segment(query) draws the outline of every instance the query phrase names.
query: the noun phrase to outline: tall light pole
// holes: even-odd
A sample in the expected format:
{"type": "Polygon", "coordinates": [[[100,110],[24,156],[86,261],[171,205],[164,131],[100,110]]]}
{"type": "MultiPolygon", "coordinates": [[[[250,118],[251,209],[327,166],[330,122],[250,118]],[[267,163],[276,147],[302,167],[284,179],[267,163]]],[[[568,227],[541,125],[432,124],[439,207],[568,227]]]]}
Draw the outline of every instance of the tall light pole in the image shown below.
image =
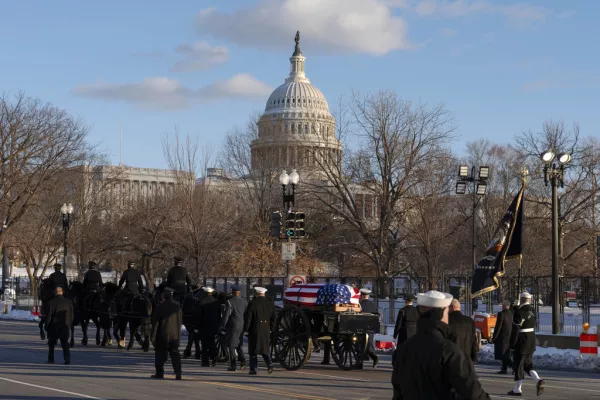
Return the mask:
{"type": "Polygon", "coordinates": [[[541,158],[544,163],[544,181],[547,187],[550,182],[552,190],[551,204],[552,216],[552,291],[553,295],[552,300],[552,334],[560,334],[560,293],[559,295],[560,286],[558,270],[559,250],[559,212],[558,187],[564,187],[564,177],[565,165],[571,161],[571,155],[563,152],[556,155],[554,151],[550,150],[541,154],[541,158]]]}
{"type": "Polygon", "coordinates": [[[74,206],[70,203],[66,203],[61,206],[60,210],[62,215],[62,219],[63,233],[64,234],[63,241],[63,265],[66,274],[67,268],[67,240],[68,232],[70,227],[71,217],[74,211],[74,206]]]}
{"type": "MultiPolygon", "coordinates": [[[[300,178],[299,175],[294,168],[289,175],[284,169],[279,178],[280,183],[282,186],[282,196],[284,211],[284,220],[288,220],[288,215],[292,210],[295,205],[295,190],[300,178]],[[291,182],[291,192],[289,188],[291,182]]],[[[285,263],[286,269],[285,276],[286,276],[285,280],[287,283],[291,261],[286,259],[285,263]]],[[[291,236],[286,235],[288,241],[291,242],[291,236]]]]}
{"type": "MultiPolygon", "coordinates": [[[[467,183],[473,183],[472,198],[472,274],[474,274],[478,262],[476,252],[477,248],[476,233],[476,217],[477,205],[480,197],[486,195],[487,185],[487,181],[489,177],[489,166],[480,166],[479,171],[479,176],[476,176],[476,167],[472,165],[470,175],[469,172],[469,167],[466,165],[460,165],[459,169],[458,180],[456,186],[456,194],[462,195],[466,193],[467,183]]],[[[475,307],[467,301],[466,304],[467,311],[471,310],[475,307]]]]}

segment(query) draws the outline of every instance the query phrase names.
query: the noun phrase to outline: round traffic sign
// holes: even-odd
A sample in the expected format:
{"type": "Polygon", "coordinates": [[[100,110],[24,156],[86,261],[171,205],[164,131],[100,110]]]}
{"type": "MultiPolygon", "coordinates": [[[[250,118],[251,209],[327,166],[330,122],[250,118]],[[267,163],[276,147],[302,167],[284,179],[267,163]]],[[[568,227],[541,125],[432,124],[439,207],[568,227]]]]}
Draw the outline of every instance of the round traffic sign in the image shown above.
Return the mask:
{"type": "Polygon", "coordinates": [[[306,283],[305,278],[304,276],[300,276],[296,275],[296,276],[291,277],[289,282],[291,287],[292,286],[301,284],[305,284],[306,283]]]}

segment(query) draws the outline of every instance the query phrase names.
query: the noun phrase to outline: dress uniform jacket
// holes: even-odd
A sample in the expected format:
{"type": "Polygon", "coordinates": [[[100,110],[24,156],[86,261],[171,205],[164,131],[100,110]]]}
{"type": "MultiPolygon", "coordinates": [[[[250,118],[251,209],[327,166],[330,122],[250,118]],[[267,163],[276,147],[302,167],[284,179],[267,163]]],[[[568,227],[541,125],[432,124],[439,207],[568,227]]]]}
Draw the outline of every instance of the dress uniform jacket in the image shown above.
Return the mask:
{"type": "Polygon", "coordinates": [[[144,290],[144,285],[143,283],[141,271],[134,268],[128,268],[123,274],[119,282],[119,287],[125,283],[125,288],[134,294],[138,294],[144,290]]]}
{"type": "Polygon", "coordinates": [[[536,316],[532,304],[524,304],[515,311],[513,319],[513,328],[511,338],[512,348],[521,354],[534,354],[536,347],[535,338],[536,316]]]}
{"type": "Polygon", "coordinates": [[[474,362],[476,362],[478,356],[479,348],[477,340],[475,325],[473,319],[463,314],[459,311],[454,311],[449,314],[449,333],[450,331],[449,339],[456,343],[466,356],[470,358],[474,362]]]}
{"type": "Polygon", "coordinates": [[[213,339],[218,333],[221,310],[221,304],[214,296],[206,296],[200,300],[197,306],[196,311],[195,325],[199,330],[199,337],[204,338],[213,339]]]}
{"type": "Polygon", "coordinates": [[[411,305],[408,305],[399,310],[395,325],[393,337],[397,339],[398,344],[404,343],[407,340],[416,334],[417,330],[417,323],[420,318],[417,308],[411,305]]]}
{"type": "Polygon", "coordinates": [[[497,319],[492,340],[494,347],[495,360],[501,360],[506,357],[510,350],[511,333],[513,326],[513,313],[509,310],[503,310],[497,314],[497,319]]]}
{"type": "Polygon", "coordinates": [[[246,300],[238,296],[234,296],[226,302],[226,307],[221,323],[221,331],[225,331],[225,346],[237,346],[244,329],[244,315],[248,304],[246,300]]]}
{"type": "Polygon", "coordinates": [[[67,339],[69,338],[74,317],[73,303],[71,300],[59,295],[50,300],[48,306],[48,314],[45,323],[45,328],[48,334],[48,338],[53,340],[62,339],[67,339]]]}
{"type": "Polygon", "coordinates": [[[169,271],[167,279],[167,286],[174,290],[174,297],[181,300],[185,294],[191,291],[192,282],[188,274],[186,269],[182,266],[173,266],[169,271]]]}
{"type": "Polygon", "coordinates": [[[64,291],[68,290],[68,288],[69,284],[65,274],[60,271],[56,271],[49,275],[49,280],[51,283],[53,289],[59,287],[63,288],[64,291]]]}
{"type": "Polygon", "coordinates": [[[392,383],[395,389],[395,400],[451,400],[456,399],[452,389],[460,396],[466,399],[475,400],[489,400],[490,396],[484,391],[477,377],[472,364],[461,349],[454,343],[448,340],[448,325],[440,321],[434,321],[427,318],[419,321],[417,334],[401,345],[396,350],[395,363],[392,375],[392,383]]]}
{"type": "Polygon", "coordinates": [[[103,283],[101,273],[97,270],[92,270],[87,271],[84,276],[83,284],[85,291],[95,291],[100,290],[103,283]]]}
{"type": "Polygon", "coordinates": [[[256,296],[248,305],[245,316],[244,331],[248,333],[248,354],[270,354],[270,338],[271,330],[274,326],[276,317],[274,304],[264,296],[256,296]]]}
{"type": "Polygon", "coordinates": [[[177,348],[179,347],[182,322],[182,314],[180,306],[177,302],[171,301],[166,301],[158,304],[155,308],[151,318],[152,323],[151,336],[152,343],[158,348],[169,349],[177,348]]]}
{"type": "Polygon", "coordinates": [[[371,313],[378,314],[378,310],[376,305],[373,301],[366,299],[365,300],[361,300],[360,303],[362,310],[363,313],[371,313]]]}

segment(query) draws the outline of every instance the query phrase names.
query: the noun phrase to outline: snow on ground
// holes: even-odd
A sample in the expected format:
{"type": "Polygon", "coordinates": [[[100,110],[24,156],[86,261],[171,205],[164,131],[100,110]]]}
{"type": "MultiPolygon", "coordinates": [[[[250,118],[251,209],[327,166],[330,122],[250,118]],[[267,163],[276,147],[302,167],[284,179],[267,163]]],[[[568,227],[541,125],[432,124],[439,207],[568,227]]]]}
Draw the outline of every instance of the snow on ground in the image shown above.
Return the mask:
{"type": "Polygon", "coordinates": [[[14,309],[10,310],[7,314],[4,314],[3,309],[0,312],[0,320],[4,319],[5,320],[10,320],[33,321],[40,321],[39,317],[32,315],[30,311],[20,310],[14,309]]]}

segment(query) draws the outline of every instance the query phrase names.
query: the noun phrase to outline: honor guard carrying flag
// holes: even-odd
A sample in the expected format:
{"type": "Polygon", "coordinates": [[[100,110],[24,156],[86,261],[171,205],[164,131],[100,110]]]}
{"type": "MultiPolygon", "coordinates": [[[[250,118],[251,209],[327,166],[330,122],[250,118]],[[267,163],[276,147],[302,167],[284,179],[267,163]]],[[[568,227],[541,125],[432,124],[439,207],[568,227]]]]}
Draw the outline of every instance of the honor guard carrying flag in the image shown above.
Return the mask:
{"type": "Polygon", "coordinates": [[[193,283],[189,276],[187,271],[183,265],[183,259],[180,257],[174,257],[174,265],[169,271],[167,279],[167,286],[172,288],[174,291],[174,298],[181,304],[184,299],[186,294],[191,291],[193,283]]]}
{"type": "Polygon", "coordinates": [[[510,396],[522,396],[522,385],[525,372],[537,381],[536,387],[538,397],[544,392],[544,380],[540,378],[537,372],[533,369],[532,358],[536,348],[536,340],[535,336],[536,318],[535,311],[531,304],[532,295],[525,291],[521,293],[519,307],[514,313],[511,343],[514,350],[514,356],[515,384],[514,389],[507,393],[510,396]]]}
{"type": "Polygon", "coordinates": [[[271,330],[274,326],[276,317],[274,304],[269,300],[265,296],[267,289],[262,287],[254,287],[255,292],[255,296],[248,305],[245,316],[244,331],[248,333],[248,350],[250,361],[250,375],[257,375],[258,361],[258,354],[261,354],[263,359],[267,366],[268,373],[271,374],[273,371],[272,361],[270,355],[270,344],[271,330]]]}
{"type": "MultiPolygon", "coordinates": [[[[364,288],[360,290],[361,295],[360,302],[361,308],[363,313],[379,314],[376,304],[369,299],[369,295],[371,294],[371,289],[364,288]]],[[[379,358],[375,352],[374,341],[374,334],[377,332],[368,332],[368,346],[366,355],[366,359],[370,358],[373,362],[373,368],[375,369],[379,364],[379,358]]],[[[360,367],[362,369],[362,362],[360,367]]]]}
{"type": "Polygon", "coordinates": [[[84,290],[89,293],[95,292],[101,289],[103,285],[101,273],[96,269],[97,265],[93,260],[88,263],[88,271],[85,273],[83,283],[84,290]]]}
{"type": "Polygon", "coordinates": [[[413,295],[409,294],[404,296],[405,306],[399,310],[397,317],[393,336],[397,341],[397,346],[403,343],[411,337],[415,335],[417,330],[417,322],[420,317],[417,308],[413,306],[415,298],[413,295]]]}
{"type": "Polygon", "coordinates": [[[55,297],[50,300],[48,306],[48,314],[45,323],[45,329],[48,335],[49,354],[48,355],[48,363],[54,363],[54,348],[59,340],[63,351],[64,361],[66,365],[70,364],[70,354],[69,339],[74,317],[73,302],[69,299],[63,297],[63,288],[59,285],[55,290],[55,297]]]}
{"type": "Polygon", "coordinates": [[[49,275],[49,280],[51,283],[54,290],[58,287],[61,287],[64,291],[68,290],[69,283],[65,274],[61,272],[62,264],[58,263],[55,263],[54,266],[55,271],[49,275]]]}
{"type": "Polygon", "coordinates": [[[151,334],[151,341],[155,348],[155,365],[156,373],[150,377],[156,379],[164,379],[164,365],[168,355],[171,359],[172,364],[176,375],[176,380],[182,380],[181,360],[178,348],[179,348],[181,328],[182,324],[182,312],[179,304],[173,300],[173,289],[169,288],[165,288],[162,294],[162,302],[158,304],[155,308],[151,318],[152,323],[151,334]]]}
{"type": "Polygon", "coordinates": [[[203,287],[205,295],[199,302],[196,310],[195,325],[199,330],[199,336],[201,343],[202,361],[201,365],[204,367],[215,366],[217,357],[217,351],[215,339],[219,332],[219,324],[221,309],[219,301],[213,295],[214,289],[210,287],[203,287]]]}
{"type": "Polygon", "coordinates": [[[453,399],[455,394],[469,400],[490,400],[490,396],[484,391],[476,375],[473,365],[459,347],[448,339],[448,309],[453,298],[450,294],[433,291],[425,293],[420,293],[417,297],[419,313],[421,317],[417,325],[417,333],[397,348],[394,355],[395,361],[392,374],[393,394],[393,400],[442,400],[453,399]]]}
{"type": "Polygon", "coordinates": [[[240,369],[244,370],[246,366],[243,350],[244,316],[247,306],[247,301],[241,297],[241,293],[239,287],[233,285],[232,290],[232,297],[227,300],[225,310],[220,325],[220,332],[224,337],[224,343],[228,350],[230,365],[228,371],[236,371],[236,350],[238,359],[241,363],[240,369]]]}
{"type": "Polygon", "coordinates": [[[142,274],[140,270],[135,269],[135,264],[136,265],[134,261],[129,261],[127,266],[127,270],[125,270],[119,282],[119,287],[122,287],[125,282],[125,289],[135,295],[139,294],[144,292],[144,284],[142,278],[142,274]]]}

